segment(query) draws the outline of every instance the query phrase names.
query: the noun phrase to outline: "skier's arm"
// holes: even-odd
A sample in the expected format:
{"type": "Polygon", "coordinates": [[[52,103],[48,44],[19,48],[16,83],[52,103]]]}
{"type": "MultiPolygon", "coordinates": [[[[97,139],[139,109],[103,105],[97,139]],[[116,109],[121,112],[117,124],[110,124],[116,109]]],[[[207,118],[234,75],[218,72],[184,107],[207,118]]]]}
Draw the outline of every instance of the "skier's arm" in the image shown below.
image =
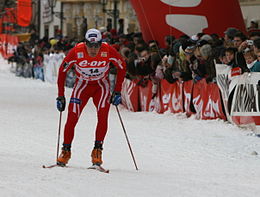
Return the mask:
{"type": "Polygon", "coordinates": [[[64,59],[59,68],[58,78],[57,82],[58,86],[58,96],[64,96],[64,95],[65,87],[64,89],[66,79],[66,75],[69,69],[73,66],[76,61],[75,51],[74,48],[72,48],[64,59]]]}
{"type": "Polygon", "coordinates": [[[117,74],[115,86],[114,92],[120,92],[122,87],[122,83],[123,83],[126,71],[126,64],[124,60],[120,54],[112,47],[110,47],[110,56],[109,60],[113,62],[113,63],[117,68],[117,74]]]}

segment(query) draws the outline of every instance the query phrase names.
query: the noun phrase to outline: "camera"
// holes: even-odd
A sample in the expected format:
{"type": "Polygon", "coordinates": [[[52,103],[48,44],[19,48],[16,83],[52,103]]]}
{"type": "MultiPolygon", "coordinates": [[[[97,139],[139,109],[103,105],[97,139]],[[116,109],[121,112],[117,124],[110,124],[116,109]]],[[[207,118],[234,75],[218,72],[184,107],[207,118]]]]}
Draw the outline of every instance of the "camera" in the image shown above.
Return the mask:
{"type": "Polygon", "coordinates": [[[253,45],[254,41],[253,43],[253,40],[246,40],[247,44],[249,45],[253,45]]]}

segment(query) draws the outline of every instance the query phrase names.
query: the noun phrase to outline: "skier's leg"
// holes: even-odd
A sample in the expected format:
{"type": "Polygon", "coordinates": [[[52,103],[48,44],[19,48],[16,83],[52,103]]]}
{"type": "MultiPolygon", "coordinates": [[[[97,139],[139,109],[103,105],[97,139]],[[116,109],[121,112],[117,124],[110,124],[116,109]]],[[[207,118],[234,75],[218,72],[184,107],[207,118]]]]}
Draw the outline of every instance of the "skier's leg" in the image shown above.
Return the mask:
{"type": "Polygon", "coordinates": [[[71,144],[73,140],[74,136],[74,130],[79,118],[81,113],[87,102],[89,98],[89,96],[83,96],[82,92],[87,89],[87,83],[84,81],[77,81],[75,85],[71,96],[69,105],[68,110],[67,123],[66,121],[64,132],[64,139],[62,151],[60,155],[57,160],[57,164],[63,166],[65,166],[68,162],[71,157],[71,144]]]}
{"type": "Polygon", "coordinates": [[[93,101],[96,107],[97,111],[97,124],[95,136],[95,140],[98,141],[102,142],[104,139],[107,131],[108,123],[108,115],[110,107],[110,88],[109,83],[107,79],[103,79],[103,80],[99,82],[99,89],[93,97],[93,101]]]}
{"type": "Polygon", "coordinates": [[[67,120],[65,125],[64,134],[64,145],[70,146],[73,140],[74,136],[74,130],[79,118],[81,113],[87,102],[90,97],[88,96],[83,96],[82,92],[87,88],[87,84],[86,81],[78,81],[75,85],[71,96],[69,105],[68,109],[68,113],[67,120]]]}
{"type": "Polygon", "coordinates": [[[101,81],[100,80],[98,89],[93,97],[93,100],[97,110],[97,125],[95,135],[95,141],[94,148],[91,154],[92,159],[92,163],[95,165],[100,165],[103,163],[102,158],[103,142],[107,132],[108,122],[108,116],[110,105],[110,101],[109,103],[110,97],[110,88],[109,83],[107,79],[105,79],[101,81]]]}

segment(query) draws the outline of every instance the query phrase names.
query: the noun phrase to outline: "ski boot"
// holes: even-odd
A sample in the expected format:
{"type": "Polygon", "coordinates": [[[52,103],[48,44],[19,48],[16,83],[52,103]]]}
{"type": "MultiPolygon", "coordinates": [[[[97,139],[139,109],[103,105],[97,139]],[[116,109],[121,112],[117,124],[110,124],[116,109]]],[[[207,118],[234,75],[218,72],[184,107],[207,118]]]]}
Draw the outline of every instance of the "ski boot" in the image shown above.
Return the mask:
{"type": "Polygon", "coordinates": [[[64,146],[62,149],[62,151],[57,160],[57,165],[64,167],[65,167],[71,157],[71,153],[70,146],[64,146]]]}
{"type": "Polygon", "coordinates": [[[101,166],[102,162],[103,164],[102,157],[102,150],[103,150],[102,146],[102,142],[97,142],[96,140],[94,148],[92,151],[91,155],[92,159],[92,161],[93,167],[94,165],[101,166]]]}

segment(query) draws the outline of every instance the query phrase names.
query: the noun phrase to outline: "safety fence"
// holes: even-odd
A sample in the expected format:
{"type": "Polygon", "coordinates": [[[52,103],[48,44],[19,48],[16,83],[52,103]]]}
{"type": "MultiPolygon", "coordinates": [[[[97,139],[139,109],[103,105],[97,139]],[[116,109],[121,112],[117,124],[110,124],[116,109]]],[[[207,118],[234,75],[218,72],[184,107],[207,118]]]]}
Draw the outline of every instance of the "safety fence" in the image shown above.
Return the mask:
{"type": "Polygon", "coordinates": [[[0,52],[3,58],[7,59],[12,56],[13,56],[15,50],[16,50],[18,43],[18,37],[16,36],[11,35],[7,34],[0,34],[0,52]]]}
{"type": "Polygon", "coordinates": [[[233,77],[229,77],[230,73],[230,68],[225,65],[216,65],[217,73],[217,79],[218,83],[207,83],[205,79],[203,79],[195,83],[193,81],[177,82],[170,84],[165,80],[161,80],[157,94],[154,98],[152,92],[152,82],[148,79],[145,86],[140,86],[137,80],[133,80],[125,79],[122,91],[123,104],[128,110],[135,111],[155,111],[159,113],[164,113],[165,111],[169,111],[173,113],[186,113],[187,116],[195,115],[196,118],[205,120],[212,119],[220,119],[227,120],[238,125],[260,125],[260,73],[245,73],[242,75],[233,77]]]}

